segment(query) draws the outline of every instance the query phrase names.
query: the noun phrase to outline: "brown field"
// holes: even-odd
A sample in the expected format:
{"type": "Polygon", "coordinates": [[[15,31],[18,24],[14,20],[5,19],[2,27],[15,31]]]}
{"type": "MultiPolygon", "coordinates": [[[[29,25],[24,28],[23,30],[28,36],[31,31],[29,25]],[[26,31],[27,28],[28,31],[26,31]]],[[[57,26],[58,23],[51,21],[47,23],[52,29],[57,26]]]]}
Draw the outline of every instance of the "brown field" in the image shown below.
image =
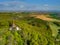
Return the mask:
{"type": "Polygon", "coordinates": [[[34,17],[40,19],[47,21],[58,21],[59,23],[60,20],[59,20],[52,18],[51,18],[47,15],[31,15],[31,17],[34,17]]]}

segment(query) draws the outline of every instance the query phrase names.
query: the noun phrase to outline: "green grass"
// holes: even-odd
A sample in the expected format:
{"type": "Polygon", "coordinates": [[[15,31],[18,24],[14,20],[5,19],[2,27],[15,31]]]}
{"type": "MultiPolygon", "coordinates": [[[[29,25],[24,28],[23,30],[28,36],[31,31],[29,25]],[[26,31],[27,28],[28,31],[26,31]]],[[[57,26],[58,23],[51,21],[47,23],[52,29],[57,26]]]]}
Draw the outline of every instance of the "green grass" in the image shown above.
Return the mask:
{"type": "Polygon", "coordinates": [[[58,29],[60,29],[60,26],[59,28],[56,24],[49,22],[50,29],[52,30],[52,35],[56,37],[58,33],[58,29]]]}

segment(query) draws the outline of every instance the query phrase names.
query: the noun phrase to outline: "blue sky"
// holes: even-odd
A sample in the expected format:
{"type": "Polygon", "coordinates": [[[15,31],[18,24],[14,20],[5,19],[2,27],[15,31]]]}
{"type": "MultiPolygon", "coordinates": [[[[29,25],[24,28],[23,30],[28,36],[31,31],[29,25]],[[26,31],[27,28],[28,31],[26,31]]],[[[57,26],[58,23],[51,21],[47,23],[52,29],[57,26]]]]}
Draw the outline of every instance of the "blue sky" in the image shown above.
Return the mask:
{"type": "Polygon", "coordinates": [[[18,10],[16,11],[21,10],[60,10],[60,0],[0,0],[0,10],[15,10],[13,11],[18,10]]]}

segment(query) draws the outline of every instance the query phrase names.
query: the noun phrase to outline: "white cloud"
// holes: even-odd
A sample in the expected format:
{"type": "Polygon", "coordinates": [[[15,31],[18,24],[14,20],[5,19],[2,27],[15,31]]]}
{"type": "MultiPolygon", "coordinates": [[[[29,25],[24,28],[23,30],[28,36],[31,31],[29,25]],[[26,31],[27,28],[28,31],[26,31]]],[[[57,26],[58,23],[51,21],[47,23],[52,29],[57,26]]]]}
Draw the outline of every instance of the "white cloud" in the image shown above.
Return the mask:
{"type": "Polygon", "coordinates": [[[14,10],[12,9],[16,10],[19,10],[20,8],[24,8],[24,7],[26,4],[25,3],[20,1],[21,2],[17,1],[12,1],[8,2],[0,2],[0,10],[4,10],[2,9],[7,10],[14,10]]]}
{"type": "Polygon", "coordinates": [[[20,8],[24,8],[24,5],[20,5],[20,8]]]}
{"type": "Polygon", "coordinates": [[[48,7],[49,5],[48,4],[44,4],[44,6],[48,7]]]}
{"type": "Polygon", "coordinates": [[[9,6],[9,4],[7,3],[2,5],[9,6]]]}
{"type": "Polygon", "coordinates": [[[11,1],[7,2],[9,1],[4,2],[0,2],[0,10],[51,10],[59,8],[60,9],[59,7],[49,6],[51,5],[45,4],[43,5],[31,4],[20,1],[19,1],[13,0],[15,1],[11,1]]]}

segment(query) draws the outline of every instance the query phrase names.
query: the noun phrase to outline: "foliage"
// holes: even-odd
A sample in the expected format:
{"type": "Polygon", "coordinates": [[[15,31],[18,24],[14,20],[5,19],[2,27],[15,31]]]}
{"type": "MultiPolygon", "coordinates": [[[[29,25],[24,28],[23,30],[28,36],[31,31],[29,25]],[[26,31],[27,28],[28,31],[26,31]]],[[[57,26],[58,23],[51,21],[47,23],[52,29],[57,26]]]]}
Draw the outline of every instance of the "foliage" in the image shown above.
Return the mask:
{"type": "MultiPolygon", "coordinates": [[[[58,37],[59,34],[57,34],[57,37],[53,37],[52,34],[52,30],[55,31],[53,30],[57,28],[51,29],[50,26],[52,23],[56,28],[55,24],[56,25],[55,23],[51,22],[49,22],[42,20],[31,17],[26,16],[30,14],[28,13],[23,13],[25,12],[21,13],[0,13],[0,45],[56,45],[54,44],[59,45],[60,43],[57,42],[56,44],[55,41],[56,43],[55,39],[58,38],[60,39],[59,35],[58,37]],[[13,23],[12,22],[14,19],[14,23],[19,26],[22,30],[17,30],[19,31],[15,30],[9,30],[10,26],[9,28],[9,23],[13,23]],[[22,18],[20,17],[18,16],[22,16],[22,18]],[[25,15],[24,16],[24,14],[25,14],[25,15]]],[[[60,25],[60,23],[57,24],[60,25]]]]}

